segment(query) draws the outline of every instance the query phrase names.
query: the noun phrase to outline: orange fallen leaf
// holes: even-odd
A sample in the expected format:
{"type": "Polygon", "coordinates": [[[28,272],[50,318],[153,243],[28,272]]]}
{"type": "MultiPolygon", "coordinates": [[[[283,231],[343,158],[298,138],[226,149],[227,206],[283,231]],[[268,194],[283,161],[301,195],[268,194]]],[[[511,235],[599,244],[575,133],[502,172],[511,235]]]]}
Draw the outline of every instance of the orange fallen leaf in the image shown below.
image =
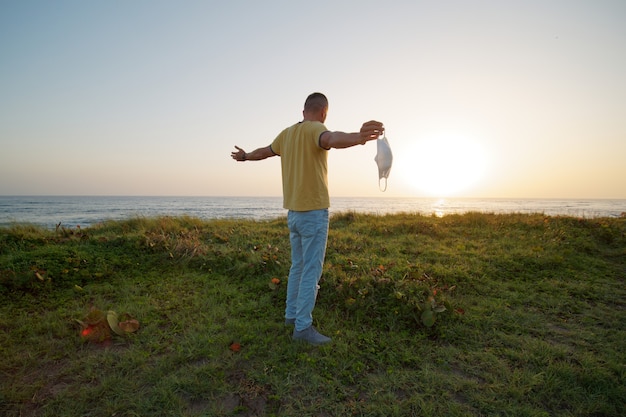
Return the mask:
{"type": "Polygon", "coordinates": [[[276,278],[272,278],[271,281],[272,283],[277,285],[280,284],[281,280],[280,282],[280,279],[276,278]]]}
{"type": "Polygon", "coordinates": [[[83,337],[87,337],[93,332],[93,328],[92,326],[88,326],[82,330],[81,335],[83,337]]]}
{"type": "Polygon", "coordinates": [[[229,347],[230,350],[234,352],[239,352],[241,349],[241,345],[239,343],[233,342],[229,347]]]}

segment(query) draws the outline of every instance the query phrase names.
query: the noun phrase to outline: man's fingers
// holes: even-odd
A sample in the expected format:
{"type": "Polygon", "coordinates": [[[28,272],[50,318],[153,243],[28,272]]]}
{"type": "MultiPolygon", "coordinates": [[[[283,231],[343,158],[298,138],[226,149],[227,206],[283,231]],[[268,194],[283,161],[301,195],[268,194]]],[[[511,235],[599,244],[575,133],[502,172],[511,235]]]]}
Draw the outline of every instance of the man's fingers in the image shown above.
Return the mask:
{"type": "Polygon", "coordinates": [[[383,128],[383,124],[380,122],[372,120],[365,123],[364,122],[364,126],[372,127],[375,128],[379,129],[383,128]]]}
{"type": "Polygon", "coordinates": [[[242,154],[245,154],[245,151],[241,148],[235,145],[236,150],[237,149],[236,153],[235,151],[231,152],[231,157],[236,160],[239,160],[239,156],[242,154]]]}
{"type": "Polygon", "coordinates": [[[365,122],[362,127],[361,132],[366,134],[371,137],[377,137],[383,134],[384,132],[384,127],[382,123],[377,121],[371,120],[372,121],[365,122]]]}

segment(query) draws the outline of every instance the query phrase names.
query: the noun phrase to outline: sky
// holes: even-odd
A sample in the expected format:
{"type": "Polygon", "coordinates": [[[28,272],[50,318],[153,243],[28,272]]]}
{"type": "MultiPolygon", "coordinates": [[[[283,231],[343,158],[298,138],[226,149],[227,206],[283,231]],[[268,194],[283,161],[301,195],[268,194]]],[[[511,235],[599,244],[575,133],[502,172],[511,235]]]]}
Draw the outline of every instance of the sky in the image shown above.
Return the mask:
{"type": "Polygon", "coordinates": [[[326,126],[329,130],[355,132],[367,120],[383,121],[394,158],[386,192],[379,189],[375,142],[329,151],[329,185],[331,196],[388,197],[563,198],[626,198],[626,0],[524,0],[354,1],[330,0],[202,1],[118,0],[96,1],[1,0],[0,5],[0,195],[281,196],[280,157],[257,162],[236,163],[229,155],[236,145],[248,151],[270,144],[282,129],[301,120],[304,99],[315,90],[326,94],[330,103],[326,126]]]}

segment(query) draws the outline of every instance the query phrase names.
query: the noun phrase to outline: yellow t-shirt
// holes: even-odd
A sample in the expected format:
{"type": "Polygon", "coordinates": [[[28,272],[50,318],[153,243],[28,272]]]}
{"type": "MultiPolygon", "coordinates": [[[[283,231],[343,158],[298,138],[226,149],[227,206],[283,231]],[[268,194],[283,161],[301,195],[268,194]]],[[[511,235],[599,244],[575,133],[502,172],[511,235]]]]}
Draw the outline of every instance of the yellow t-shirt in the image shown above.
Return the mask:
{"type": "Polygon", "coordinates": [[[298,211],[307,211],[328,208],[330,203],[327,174],[327,150],[319,146],[319,137],[327,130],[323,123],[314,121],[303,121],[287,128],[281,132],[271,144],[272,151],[281,157],[281,161],[283,192],[283,208],[298,211]]]}

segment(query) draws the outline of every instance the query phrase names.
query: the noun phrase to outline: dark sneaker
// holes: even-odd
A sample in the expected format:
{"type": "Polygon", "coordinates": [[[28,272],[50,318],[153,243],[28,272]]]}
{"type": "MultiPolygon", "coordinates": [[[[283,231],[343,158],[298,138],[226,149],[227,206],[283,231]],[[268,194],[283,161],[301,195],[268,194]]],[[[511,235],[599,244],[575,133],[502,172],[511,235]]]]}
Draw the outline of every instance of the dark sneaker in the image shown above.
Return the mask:
{"type": "Polygon", "coordinates": [[[332,339],[319,333],[312,325],[307,328],[301,331],[294,330],[292,338],[293,340],[304,341],[309,343],[313,345],[320,345],[325,344],[331,342],[332,339]]]}

